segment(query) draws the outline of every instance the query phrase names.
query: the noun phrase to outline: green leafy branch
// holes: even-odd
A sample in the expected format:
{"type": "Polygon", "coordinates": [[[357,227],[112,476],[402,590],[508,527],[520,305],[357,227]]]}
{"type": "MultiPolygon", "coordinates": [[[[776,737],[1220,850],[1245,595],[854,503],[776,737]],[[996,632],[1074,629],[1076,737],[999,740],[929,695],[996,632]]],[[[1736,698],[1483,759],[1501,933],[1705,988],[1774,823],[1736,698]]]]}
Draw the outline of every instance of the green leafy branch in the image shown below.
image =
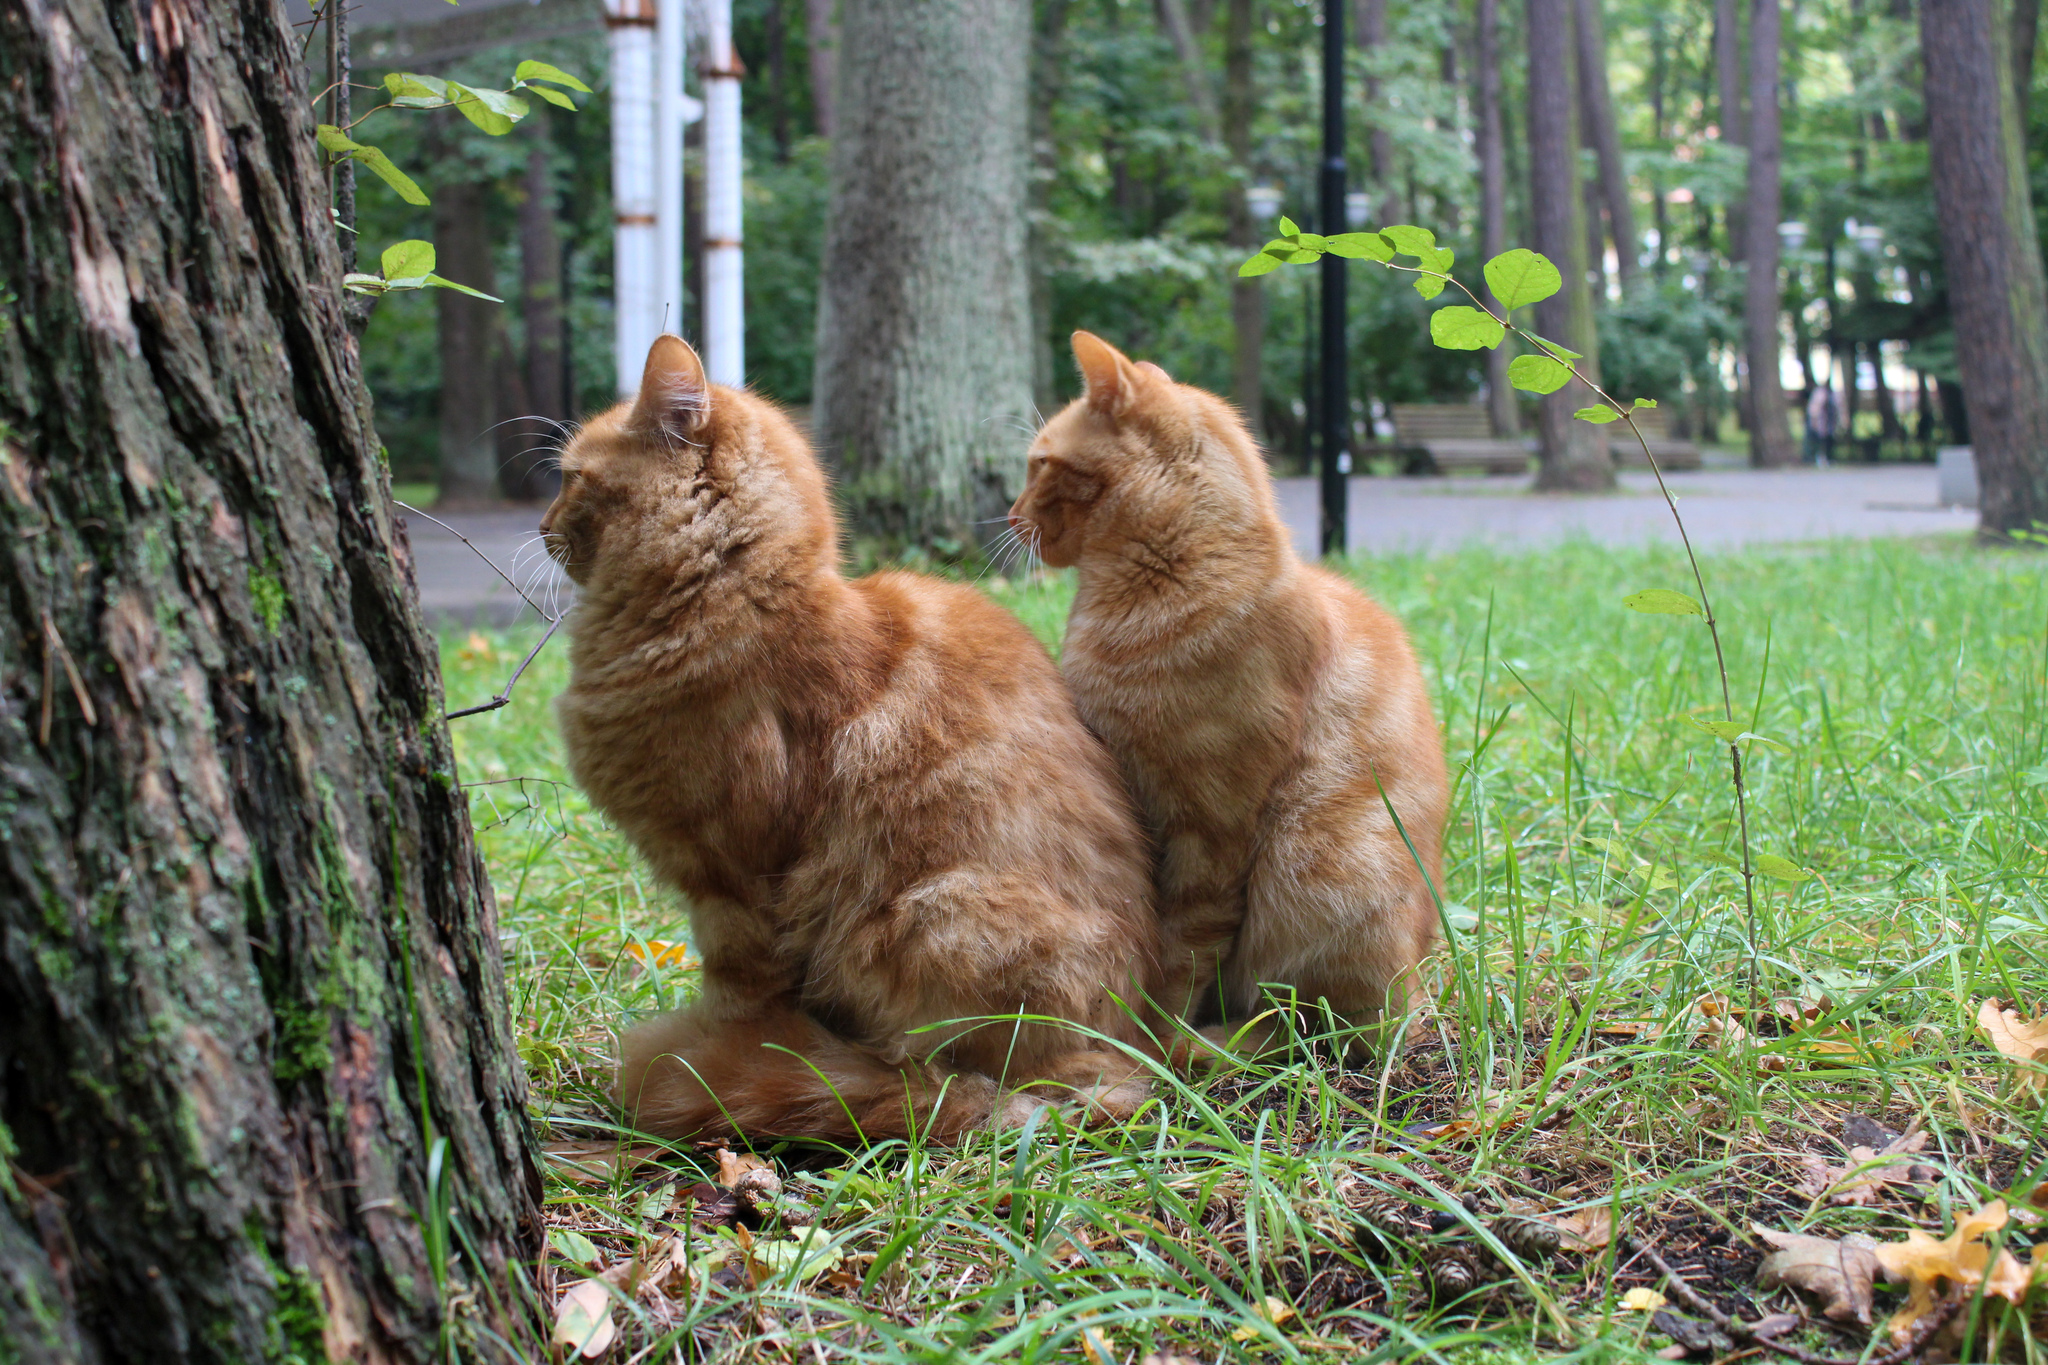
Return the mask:
{"type": "MultiPolygon", "coordinates": [[[[369,117],[391,108],[423,110],[454,108],[488,136],[504,136],[531,111],[531,104],[517,92],[521,90],[574,113],[577,107],[570,96],[552,86],[558,85],[587,94],[591,89],[579,79],[550,64],[527,59],[516,66],[511,85],[505,90],[477,89],[429,75],[399,72],[387,73],[383,85],[390,98],[349,122],[346,129],[330,124],[317,125],[316,141],[330,155],[329,167],[353,160],[383,180],[408,204],[426,207],[431,201],[419,185],[378,148],[357,141],[349,135],[369,117]]],[[[451,288],[496,302],[494,297],[433,274],[434,250],[427,242],[412,240],[397,244],[382,255],[382,274],[351,273],[344,277],[344,286],[359,293],[377,295],[394,290],[434,287],[451,288]]]]}
{"type": "Polygon", "coordinates": [[[1723,719],[1691,723],[1727,745],[1742,853],[1740,867],[1746,905],[1751,992],[1758,990],[1757,919],[1754,879],[1758,874],[1793,882],[1809,880],[1813,874],[1785,857],[1767,854],[1752,857],[1743,762],[1744,744],[1785,749],[1736,720],[1725,653],[1700,564],[1673,496],[1635,413],[1656,407],[1654,400],[1639,398],[1625,405],[1575,367],[1584,356],[1512,322],[1514,311],[1553,296],[1564,284],[1559,269],[1542,254],[1519,247],[1496,256],[1482,267],[1487,287],[1500,307],[1497,312],[1451,273],[1455,252],[1437,244],[1431,230],[1409,225],[1331,235],[1304,232],[1289,218],[1279,220],[1280,235],[1239,266],[1239,277],[1259,277],[1284,265],[1314,263],[1325,255],[1373,261],[1389,269],[1415,275],[1413,285],[1423,299],[1435,299],[1450,285],[1471,301],[1435,309],[1430,318],[1431,339],[1439,347],[1456,350],[1491,350],[1513,335],[1535,349],[1512,360],[1507,377],[1514,388],[1539,395],[1552,394],[1577,379],[1602,401],[1575,410],[1574,417],[1596,425],[1624,422],[1640,448],[1677,527],[1698,594],[1697,598],[1670,589],[1651,589],[1624,597],[1624,605],[1642,613],[1700,617],[1710,634],[1719,677],[1723,719]],[[1396,258],[1413,257],[1413,266],[1396,258]]]}

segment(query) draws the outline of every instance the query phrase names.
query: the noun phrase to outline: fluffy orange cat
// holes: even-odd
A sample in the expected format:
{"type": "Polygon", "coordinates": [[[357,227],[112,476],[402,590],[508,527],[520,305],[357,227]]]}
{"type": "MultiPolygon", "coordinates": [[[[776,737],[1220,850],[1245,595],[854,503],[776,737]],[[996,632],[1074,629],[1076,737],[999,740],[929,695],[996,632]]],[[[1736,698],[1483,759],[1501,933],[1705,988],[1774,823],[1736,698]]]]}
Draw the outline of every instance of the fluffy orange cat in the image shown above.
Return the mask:
{"type": "Polygon", "coordinates": [[[619,1099],[643,1130],[668,1137],[769,1134],[867,1140],[921,1130],[943,1139],[988,1122],[1015,1122],[1050,1095],[1125,1114],[1145,1095],[1127,1059],[1043,1019],[1071,1021],[1126,1042],[1144,1037],[1131,1012],[1157,984],[1157,924],[1150,900],[1150,853],[1111,759],[1084,727],[1048,655],[1016,620],[966,587],[895,572],[845,580],[824,477],[805,441],[770,402],[707,382],[695,352],[669,336],[651,348],[639,397],[592,420],[562,453],[563,489],[541,523],[548,546],[580,588],[568,620],[573,679],[556,704],[574,778],[687,903],[703,981],[691,1004],[633,1027],[622,1040],[619,1099]]]}
{"type": "Polygon", "coordinates": [[[1439,920],[1429,883],[1438,883],[1448,784],[1442,744],[1416,658],[1398,621],[1343,579],[1297,559],[1259,452],[1229,405],[1081,331],[1072,338],[1087,392],[1046,423],[1031,448],[1027,485],[1011,515],[1050,566],[1079,566],[1061,665],[1087,723],[1114,752],[1160,848],[1156,890],[1170,981],[1164,1003],[1195,1023],[1244,1019],[1259,1006],[1262,983],[1292,986],[1305,1003],[1321,998],[1353,1024],[1367,1027],[1408,1008],[1439,920]]]}

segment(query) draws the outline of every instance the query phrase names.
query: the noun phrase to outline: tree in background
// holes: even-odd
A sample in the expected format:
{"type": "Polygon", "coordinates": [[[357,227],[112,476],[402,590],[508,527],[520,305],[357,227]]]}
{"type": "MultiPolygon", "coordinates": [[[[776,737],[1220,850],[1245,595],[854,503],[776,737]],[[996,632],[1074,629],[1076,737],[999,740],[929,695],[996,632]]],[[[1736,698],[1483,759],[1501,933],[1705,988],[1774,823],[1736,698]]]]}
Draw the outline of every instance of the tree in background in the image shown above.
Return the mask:
{"type": "MultiPolygon", "coordinates": [[[[1578,67],[1581,125],[1595,153],[1598,170],[1598,199],[1616,255],[1618,281],[1624,294],[1633,287],[1640,248],[1611,92],[1603,0],[1573,0],[1578,67]]],[[[1597,213],[1589,225],[1589,245],[1600,238],[1597,213]]]]}
{"type": "MultiPolygon", "coordinates": [[[[1479,164],[1481,259],[1492,260],[1507,249],[1505,148],[1501,85],[1498,0],[1477,0],[1475,19],[1475,141],[1479,164]]],[[[1507,372],[1512,358],[1505,347],[1487,349],[1487,399],[1491,429],[1496,437],[1520,437],[1518,403],[1507,372]]]]}
{"type": "MultiPolygon", "coordinates": [[[[1529,0],[1526,19],[1528,51],[1530,202],[1535,250],[1555,261],[1563,277],[1562,289],[1537,305],[1538,328],[1544,336],[1585,357],[1577,367],[1590,378],[1598,379],[1597,344],[1578,165],[1572,0],[1529,0]]],[[[1616,479],[1604,429],[1573,419],[1573,412],[1596,401],[1588,385],[1576,379],[1539,402],[1540,467],[1535,486],[1544,491],[1595,491],[1613,487],[1616,479]]]]}
{"type": "Polygon", "coordinates": [[[813,418],[820,451],[835,467],[855,529],[895,545],[964,549],[975,541],[977,527],[1003,514],[1022,476],[1024,444],[1017,429],[1031,410],[1031,336],[1026,244],[1027,68],[1032,34],[1027,0],[864,0],[841,12],[830,205],[822,260],[813,418]]]}
{"type": "MultiPolygon", "coordinates": [[[[1781,185],[1781,138],[1779,96],[1780,0],[1754,0],[1751,13],[1749,61],[1748,164],[1744,212],[1746,277],[1744,299],[1744,318],[1752,463],[1769,468],[1796,463],[1799,453],[1791,438],[1780,369],[1783,346],[1779,268],[1781,185]]],[[[1850,383],[1855,383],[1852,358],[1850,383]]]]}
{"type": "Polygon", "coordinates": [[[276,4],[218,0],[173,11],[119,1],[52,0],[0,14],[0,278],[0,616],[0,1356],[39,1362],[534,1359],[516,1284],[538,1249],[538,1177],[493,917],[444,720],[436,648],[422,625],[340,296],[341,267],[296,38],[276,4]]]}
{"type": "Polygon", "coordinates": [[[2012,69],[2010,0],[1921,0],[1921,26],[1929,141],[1941,151],[1930,159],[1955,326],[1956,351],[1981,489],[1980,535],[1994,540],[2048,526],[2048,299],[2035,213],[2031,201],[2012,69]]]}

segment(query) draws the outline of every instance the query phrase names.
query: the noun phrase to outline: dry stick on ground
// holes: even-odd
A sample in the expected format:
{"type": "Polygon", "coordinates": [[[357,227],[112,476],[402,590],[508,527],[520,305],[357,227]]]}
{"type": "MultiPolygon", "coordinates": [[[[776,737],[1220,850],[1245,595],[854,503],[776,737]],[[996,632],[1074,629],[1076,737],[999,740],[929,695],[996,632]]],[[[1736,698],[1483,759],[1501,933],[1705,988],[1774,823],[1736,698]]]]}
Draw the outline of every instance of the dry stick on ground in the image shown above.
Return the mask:
{"type": "Polygon", "coordinates": [[[560,626],[561,616],[551,615],[523,591],[511,577],[467,537],[453,527],[423,511],[394,498],[395,506],[422,517],[452,534],[480,558],[512,588],[514,592],[544,620],[549,623],[547,630],[514,670],[505,687],[487,703],[446,713],[445,718],[450,720],[495,710],[509,704],[514,687],[522,674],[560,626]]]}
{"type": "Polygon", "coordinates": [[[1899,1365],[1916,1354],[1948,1323],[1965,1300],[1962,1296],[1955,1296],[1921,1319],[1907,1340],[1897,1347],[1868,1358],[1827,1356],[1776,1340],[1773,1335],[1759,1331],[1756,1326],[1726,1314],[1691,1289],[1684,1279],[1646,1242],[1631,1236],[1622,1239],[1631,1253],[1644,1257],[1662,1274],[1674,1297],[1693,1311],[1707,1317],[1715,1326],[1740,1343],[1761,1347],[1809,1365],[1899,1365]]]}

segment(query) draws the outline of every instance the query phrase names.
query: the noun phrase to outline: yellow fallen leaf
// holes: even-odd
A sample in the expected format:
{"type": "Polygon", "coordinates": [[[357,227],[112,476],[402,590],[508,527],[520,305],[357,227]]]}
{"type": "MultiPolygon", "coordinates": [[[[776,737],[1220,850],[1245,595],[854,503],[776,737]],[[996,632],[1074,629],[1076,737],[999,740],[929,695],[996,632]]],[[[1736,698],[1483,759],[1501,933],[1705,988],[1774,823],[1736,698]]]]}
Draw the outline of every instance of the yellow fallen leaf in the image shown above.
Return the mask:
{"type": "Polygon", "coordinates": [[[479,632],[473,631],[466,640],[459,656],[465,663],[489,663],[495,661],[495,652],[490,641],[479,632]]]}
{"type": "Polygon", "coordinates": [[[1669,1301],[1660,1292],[1646,1287],[1635,1287],[1626,1291],[1620,1301],[1620,1306],[1623,1310],[1650,1313],[1655,1312],[1665,1307],[1669,1301]]]}
{"type": "Polygon", "coordinates": [[[2010,1215],[2002,1198],[1960,1218],[1952,1235],[1938,1239],[1919,1229],[1909,1230],[1903,1242],[1879,1244],[1874,1251],[1889,1278],[1908,1282],[1908,1302],[1890,1322],[1893,1341],[1902,1344],[1912,1335],[1914,1325],[1943,1299],[1937,1288],[1945,1280],[1969,1292],[1981,1284],[1986,1295],[1997,1295],[2017,1304],[2024,1298],[2033,1279],[2027,1267],[2001,1248],[1995,1259],[1981,1238],[2004,1227],[2010,1215]]]}
{"type": "Polygon", "coordinates": [[[2000,1008],[2002,1002],[1995,998],[1982,1002],[1976,1020],[1997,1050],[2017,1065],[2020,1089],[2028,1091],[2037,1090],[2048,1084],[2048,1017],[2031,1021],[2023,1021],[2016,1010],[2000,1008]]]}
{"type": "Polygon", "coordinates": [[[1599,1205],[1568,1213],[1548,1215],[1539,1220],[1558,1228],[1561,1249],[1582,1253],[1601,1250],[1612,1242],[1613,1220],[1611,1206],[1599,1205]]]}
{"type": "Polygon", "coordinates": [[[1081,1343],[1088,1365],[1117,1365],[1117,1358],[1101,1335],[1091,1327],[1083,1327],[1080,1332],[1081,1343]]]}
{"type": "MultiPolygon", "coordinates": [[[[1273,1297],[1267,1297],[1253,1309],[1254,1315],[1275,1327],[1283,1326],[1296,1316],[1295,1309],[1283,1300],[1273,1297]]],[[[1248,1326],[1237,1329],[1232,1335],[1233,1341],[1240,1343],[1249,1341],[1261,1335],[1257,1328],[1248,1326]]]]}
{"type": "Polygon", "coordinates": [[[687,943],[659,940],[648,940],[644,943],[628,942],[624,950],[643,964],[647,965],[681,969],[691,965],[693,960],[687,943]]]}
{"type": "Polygon", "coordinates": [[[558,1302],[552,1338],[553,1343],[579,1353],[586,1359],[595,1359],[608,1349],[617,1333],[611,1316],[612,1296],[608,1286],[599,1279],[583,1279],[569,1286],[558,1302]]]}

